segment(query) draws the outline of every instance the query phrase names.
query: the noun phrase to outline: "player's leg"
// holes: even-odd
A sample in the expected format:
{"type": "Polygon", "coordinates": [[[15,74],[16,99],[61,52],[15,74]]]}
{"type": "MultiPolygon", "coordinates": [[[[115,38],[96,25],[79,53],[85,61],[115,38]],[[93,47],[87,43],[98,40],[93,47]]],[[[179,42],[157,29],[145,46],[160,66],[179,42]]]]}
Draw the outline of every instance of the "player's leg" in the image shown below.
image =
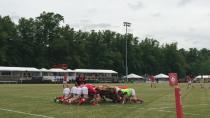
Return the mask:
{"type": "Polygon", "coordinates": [[[84,87],[81,88],[82,94],[81,92],[82,96],[80,99],[79,104],[83,104],[83,103],[87,102],[88,98],[88,88],[84,86],[84,87]]]}

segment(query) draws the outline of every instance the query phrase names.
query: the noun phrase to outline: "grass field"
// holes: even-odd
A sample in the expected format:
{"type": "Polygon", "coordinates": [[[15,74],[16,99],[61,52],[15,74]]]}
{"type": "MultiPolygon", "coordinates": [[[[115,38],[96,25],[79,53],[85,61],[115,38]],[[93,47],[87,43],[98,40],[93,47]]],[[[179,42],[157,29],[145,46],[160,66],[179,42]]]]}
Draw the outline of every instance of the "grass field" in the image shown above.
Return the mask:
{"type": "MultiPolygon", "coordinates": [[[[169,84],[159,84],[157,88],[150,88],[148,84],[128,84],[128,86],[136,89],[137,95],[144,99],[144,104],[124,104],[126,105],[107,103],[103,103],[97,106],[85,105],[80,106],[74,105],[66,105],[58,104],[53,102],[53,98],[62,94],[62,85],[54,84],[0,84],[0,118],[44,118],[42,117],[49,118],[176,118],[175,106],[174,97],[174,90],[167,85],[169,84]]],[[[186,89],[186,85],[182,84],[181,86],[182,94],[182,98],[184,113],[184,118],[210,118],[210,85],[206,85],[206,88],[202,89],[197,85],[193,88],[186,89]]]]}

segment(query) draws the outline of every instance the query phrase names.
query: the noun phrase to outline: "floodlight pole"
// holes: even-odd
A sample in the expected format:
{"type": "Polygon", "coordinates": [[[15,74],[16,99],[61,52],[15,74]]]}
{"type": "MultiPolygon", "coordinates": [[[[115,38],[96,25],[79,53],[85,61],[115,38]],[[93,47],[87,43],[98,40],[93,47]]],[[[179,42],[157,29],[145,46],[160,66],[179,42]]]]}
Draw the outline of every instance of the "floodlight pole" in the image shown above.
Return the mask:
{"type": "Polygon", "coordinates": [[[126,80],[128,83],[128,77],[127,79],[128,71],[127,58],[127,27],[130,27],[131,23],[127,22],[123,22],[123,23],[126,28],[125,41],[126,39],[126,60],[125,58],[126,62],[126,65],[125,63],[126,69],[126,74],[125,72],[126,76],[126,80]]]}

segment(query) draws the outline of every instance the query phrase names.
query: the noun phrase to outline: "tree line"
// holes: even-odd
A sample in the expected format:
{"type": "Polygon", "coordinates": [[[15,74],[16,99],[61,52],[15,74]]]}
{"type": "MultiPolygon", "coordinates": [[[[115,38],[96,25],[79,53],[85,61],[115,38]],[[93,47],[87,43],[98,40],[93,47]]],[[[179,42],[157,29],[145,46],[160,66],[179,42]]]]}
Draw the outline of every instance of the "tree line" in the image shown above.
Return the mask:
{"type": "Polygon", "coordinates": [[[210,50],[204,48],[199,50],[195,48],[190,48],[189,50],[177,48],[177,43],[165,44],[160,44],[157,40],[150,38],[146,38],[140,41],[132,34],[125,35],[110,30],[96,31],[93,30],[89,32],[75,30],[67,24],[63,25],[64,19],[62,15],[50,12],[44,12],[35,18],[20,18],[18,23],[14,23],[9,16],[0,16],[0,66],[24,66],[22,67],[51,68],[55,64],[68,64],[69,68],[74,69],[78,68],[101,69],[111,69],[117,71],[121,75],[125,75],[125,42],[128,41],[128,73],[135,73],[140,75],[164,73],[173,72],[177,72],[181,78],[190,74],[194,75],[203,74],[209,74],[210,70],[210,50]]]}

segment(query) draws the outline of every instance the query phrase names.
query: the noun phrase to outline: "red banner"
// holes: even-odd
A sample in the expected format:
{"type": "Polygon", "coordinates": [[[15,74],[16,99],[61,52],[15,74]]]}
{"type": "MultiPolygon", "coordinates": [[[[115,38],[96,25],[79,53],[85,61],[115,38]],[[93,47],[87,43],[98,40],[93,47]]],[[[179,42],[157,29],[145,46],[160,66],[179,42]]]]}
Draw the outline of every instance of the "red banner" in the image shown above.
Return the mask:
{"type": "Polygon", "coordinates": [[[52,66],[54,67],[52,68],[59,68],[64,69],[68,69],[68,65],[66,64],[57,64],[52,66]]]}
{"type": "Polygon", "coordinates": [[[171,73],[167,74],[169,75],[169,85],[173,87],[177,85],[178,85],[178,78],[177,73],[171,73]]]}

